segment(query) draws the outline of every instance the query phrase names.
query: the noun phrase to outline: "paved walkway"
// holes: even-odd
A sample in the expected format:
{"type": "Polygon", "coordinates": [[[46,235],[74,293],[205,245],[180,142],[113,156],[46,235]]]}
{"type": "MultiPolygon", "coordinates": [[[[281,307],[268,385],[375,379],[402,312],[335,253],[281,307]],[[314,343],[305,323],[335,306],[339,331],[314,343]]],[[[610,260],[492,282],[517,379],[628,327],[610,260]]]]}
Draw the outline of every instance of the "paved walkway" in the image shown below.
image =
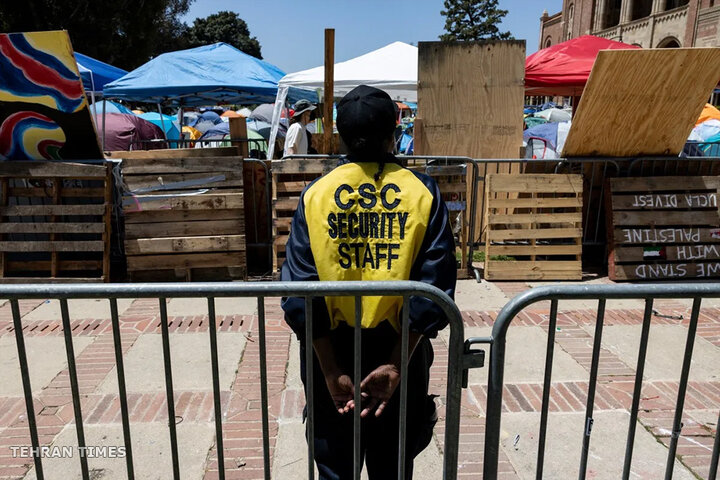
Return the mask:
{"type": "MultiPolygon", "coordinates": [[[[228,479],[260,479],[263,473],[256,304],[255,300],[217,300],[225,459],[228,479]]],[[[166,479],[172,477],[158,308],[155,300],[138,299],[119,302],[137,479],[166,479]]],[[[168,304],[181,470],[185,479],[217,479],[206,301],[175,299],[168,304]]],[[[561,302],[558,322],[544,478],[577,477],[595,319],[593,302],[561,302]]],[[[500,478],[534,478],[549,305],[540,304],[518,316],[509,332],[501,444],[500,478]]],[[[618,479],[622,468],[642,314],[641,301],[609,302],[603,338],[588,478],[618,479]]],[[[636,439],[632,479],[654,479],[663,477],[690,310],[688,302],[657,302],[656,309],[662,315],[683,316],[683,320],[653,316],[636,439]]],[[[123,445],[109,308],[105,301],[70,301],[70,308],[87,444],[107,447],[123,445]]],[[[21,302],[21,308],[41,444],[59,447],[77,445],[58,302],[21,302]]],[[[306,477],[306,454],[301,411],[304,403],[299,375],[297,342],[283,322],[277,299],[266,302],[268,337],[270,424],[273,479],[301,479],[306,477]]],[[[708,302],[701,315],[674,476],[679,479],[707,478],[720,401],[720,306],[708,302]]],[[[12,456],[11,445],[30,445],[9,304],[0,304],[0,479],[35,478],[31,460],[12,456]]],[[[469,388],[464,391],[461,429],[460,478],[480,478],[482,463],[487,370],[472,371],[469,388]]],[[[470,281],[460,283],[457,301],[463,312],[466,336],[487,335],[500,308],[513,294],[535,285],[510,283],[479,284],[470,281]]],[[[434,443],[417,459],[416,478],[439,479],[442,475],[441,457],[448,339],[447,330],[434,341],[437,356],[430,385],[442,412],[434,443]]],[[[45,479],[70,480],[81,477],[76,449],[74,458],[45,458],[45,479]]],[[[124,458],[107,458],[109,449],[102,458],[89,458],[93,479],[121,479],[126,475],[124,458]]]]}

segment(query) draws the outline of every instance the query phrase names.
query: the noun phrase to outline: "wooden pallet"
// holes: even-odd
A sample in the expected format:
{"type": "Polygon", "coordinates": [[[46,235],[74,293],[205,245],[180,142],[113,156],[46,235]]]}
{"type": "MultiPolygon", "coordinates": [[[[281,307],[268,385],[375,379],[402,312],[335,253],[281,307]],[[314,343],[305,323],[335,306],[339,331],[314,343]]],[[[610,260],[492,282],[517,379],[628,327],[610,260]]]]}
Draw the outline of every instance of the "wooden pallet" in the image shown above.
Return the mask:
{"type": "Polygon", "coordinates": [[[291,221],[298,204],[300,195],[304,188],[314,180],[329,172],[337,166],[337,159],[289,159],[285,160],[273,160],[271,165],[272,179],[272,208],[273,272],[279,272],[285,257],[285,249],[290,231],[291,221]]]}
{"type": "Polygon", "coordinates": [[[660,280],[690,278],[720,278],[720,215],[718,208],[720,177],[713,176],[700,177],[656,177],[611,179],[607,198],[608,208],[609,277],[613,280],[660,280]]]}
{"type": "Polygon", "coordinates": [[[110,281],[110,250],[112,203],[112,178],[110,165],[94,165],[58,162],[6,161],[0,163],[0,283],[110,281]]]}
{"type": "Polygon", "coordinates": [[[128,272],[133,280],[196,280],[201,270],[218,269],[236,278],[246,278],[246,255],[243,180],[243,161],[241,157],[217,156],[158,158],[144,151],[142,155],[121,160],[124,187],[123,206],[125,221],[125,248],[128,272]]]}
{"type": "Polygon", "coordinates": [[[551,174],[547,175],[520,175],[494,174],[487,177],[486,201],[487,237],[485,251],[485,263],[484,276],[486,280],[580,280],[582,276],[582,215],[583,181],[580,175],[551,174]],[[492,259],[499,255],[511,256],[514,260],[503,261],[492,259]]]}

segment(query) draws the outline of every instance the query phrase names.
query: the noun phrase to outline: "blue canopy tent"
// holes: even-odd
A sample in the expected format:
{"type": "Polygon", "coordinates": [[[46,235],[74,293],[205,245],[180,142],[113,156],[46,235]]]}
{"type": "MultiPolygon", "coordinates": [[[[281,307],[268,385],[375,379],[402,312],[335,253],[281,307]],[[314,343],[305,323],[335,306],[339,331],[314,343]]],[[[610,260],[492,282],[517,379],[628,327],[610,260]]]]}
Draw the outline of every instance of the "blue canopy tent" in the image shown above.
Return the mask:
{"type": "Polygon", "coordinates": [[[82,54],[75,52],[75,57],[83,84],[84,88],[86,92],[91,92],[95,95],[101,95],[106,84],[118,79],[129,73],[127,71],[113,66],[82,54]]]}
{"type": "MultiPolygon", "coordinates": [[[[113,98],[181,107],[188,106],[201,106],[211,104],[256,104],[274,102],[278,88],[278,82],[285,74],[281,69],[271,64],[246,54],[228,44],[218,43],[210,45],[162,54],[117,80],[106,85],[103,91],[106,98],[113,98]]],[[[299,98],[307,98],[308,91],[299,91],[291,93],[299,98]]],[[[317,95],[313,92],[309,92],[316,97],[309,100],[317,101],[317,95]]]]}

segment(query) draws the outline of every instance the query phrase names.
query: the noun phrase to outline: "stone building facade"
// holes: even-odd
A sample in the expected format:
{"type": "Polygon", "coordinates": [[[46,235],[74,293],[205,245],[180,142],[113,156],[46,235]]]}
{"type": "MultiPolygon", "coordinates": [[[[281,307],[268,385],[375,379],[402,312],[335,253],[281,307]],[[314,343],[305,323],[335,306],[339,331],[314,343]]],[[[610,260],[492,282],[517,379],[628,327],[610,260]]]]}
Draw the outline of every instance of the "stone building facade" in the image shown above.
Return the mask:
{"type": "Polygon", "coordinates": [[[698,46],[720,46],[720,0],[563,0],[563,10],[551,16],[546,11],[541,18],[540,39],[539,48],[544,48],[586,34],[590,34],[647,48],[672,48],[698,46]]]}

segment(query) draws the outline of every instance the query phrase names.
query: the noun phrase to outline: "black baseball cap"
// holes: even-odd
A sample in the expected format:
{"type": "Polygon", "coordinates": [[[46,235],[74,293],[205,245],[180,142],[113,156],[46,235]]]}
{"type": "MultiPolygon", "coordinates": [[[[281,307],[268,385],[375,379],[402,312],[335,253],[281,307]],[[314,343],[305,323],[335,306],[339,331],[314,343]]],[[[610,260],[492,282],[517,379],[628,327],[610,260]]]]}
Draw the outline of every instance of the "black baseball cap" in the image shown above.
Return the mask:
{"type": "Polygon", "coordinates": [[[363,139],[365,144],[378,144],[391,136],[396,127],[396,119],[395,104],[387,93],[379,89],[365,85],[360,85],[349,92],[342,98],[337,107],[337,128],[343,140],[348,146],[352,146],[356,139],[363,139]]]}

